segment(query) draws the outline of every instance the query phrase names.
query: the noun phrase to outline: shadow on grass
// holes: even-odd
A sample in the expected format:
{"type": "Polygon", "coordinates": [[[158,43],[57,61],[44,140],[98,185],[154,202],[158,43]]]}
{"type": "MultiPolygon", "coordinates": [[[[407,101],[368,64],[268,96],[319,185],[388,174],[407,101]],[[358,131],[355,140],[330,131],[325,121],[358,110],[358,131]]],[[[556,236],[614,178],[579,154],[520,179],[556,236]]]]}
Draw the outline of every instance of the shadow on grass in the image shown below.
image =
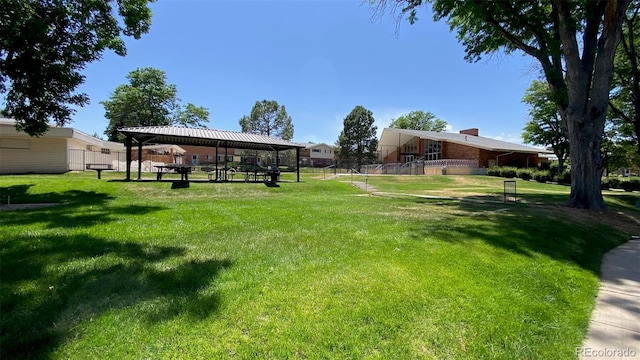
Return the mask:
{"type": "Polygon", "coordinates": [[[5,187],[0,187],[0,199],[3,203],[7,203],[7,197],[10,196],[11,203],[16,204],[45,203],[78,204],[76,205],[96,205],[101,204],[109,200],[113,200],[113,197],[107,194],[90,191],[72,190],[61,192],[38,193],[30,194],[29,189],[36,184],[24,184],[5,187]]]}
{"type": "Polygon", "coordinates": [[[561,261],[573,263],[597,275],[600,273],[600,263],[605,252],[628,240],[628,235],[622,231],[596,220],[597,214],[561,207],[518,204],[504,204],[493,202],[422,200],[415,201],[423,204],[428,203],[446,207],[442,213],[443,219],[437,222],[423,222],[410,229],[411,237],[417,240],[432,239],[455,243],[462,243],[479,240],[496,247],[525,256],[533,256],[540,254],[561,261]]]}
{"type": "Polygon", "coordinates": [[[228,260],[211,259],[196,261],[179,261],[187,254],[183,247],[161,246],[146,246],[130,242],[121,243],[84,235],[71,236],[50,236],[43,238],[24,236],[2,241],[0,270],[2,275],[0,300],[2,304],[2,326],[0,332],[2,347],[0,358],[46,358],[55,348],[78,332],[87,321],[94,320],[109,311],[123,309],[135,309],[137,318],[144,322],[159,322],[178,316],[189,316],[199,319],[207,317],[219,308],[219,299],[217,294],[208,289],[220,272],[232,265],[228,260]]]}
{"type": "Polygon", "coordinates": [[[18,204],[41,203],[56,203],[60,205],[43,208],[34,208],[23,210],[6,211],[2,213],[3,217],[2,224],[7,226],[15,225],[45,224],[50,228],[67,228],[88,227],[113,221],[118,215],[141,215],[160,210],[162,207],[133,205],[123,206],[112,206],[108,203],[115,198],[107,194],[90,191],[71,190],[60,193],[56,192],[29,194],[28,190],[34,184],[27,184],[0,188],[0,194],[11,194],[11,203],[18,204]],[[76,210],[82,206],[87,207],[80,211],[76,210]]]}

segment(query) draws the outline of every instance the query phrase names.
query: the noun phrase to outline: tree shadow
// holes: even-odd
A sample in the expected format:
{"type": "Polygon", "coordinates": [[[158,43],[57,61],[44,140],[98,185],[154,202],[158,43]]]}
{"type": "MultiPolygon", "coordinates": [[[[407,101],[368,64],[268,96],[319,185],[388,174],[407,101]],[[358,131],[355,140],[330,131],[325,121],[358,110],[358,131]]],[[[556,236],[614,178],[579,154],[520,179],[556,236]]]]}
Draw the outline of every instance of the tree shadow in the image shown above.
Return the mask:
{"type": "Polygon", "coordinates": [[[2,326],[0,330],[1,358],[45,358],[58,346],[71,336],[74,329],[91,319],[98,317],[107,311],[136,307],[143,323],[161,322],[177,316],[190,316],[200,320],[219,309],[219,295],[211,290],[211,286],[220,272],[230,267],[231,261],[224,259],[186,260],[187,251],[184,247],[164,246],[147,246],[131,242],[110,241],[86,235],[63,236],[55,235],[42,238],[23,236],[2,240],[0,269],[2,274],[0,301],[2,305],[2,326]],[[140,305],[152,301],[158,306],[146,307],[140,305]]]}
{"type": "Polygon", "coordinates": [[[156,211],[162,210],[163,207],[134,205],[120,206],[113,206],[108,203],[115,198],[107,194],[91,191],[71,190],[63,192],[53,192],[33,194],[27,192],[34,184],[18,185],[0,188],[0,197],[11,193],[11,202],[23,204],[36,203],[55,203],[59,205],[43,208],[32,208],[20,210],[2,211],[2,224],[7,226],[14,225],[29,225],[44,224],[49,228],[67,228],[88,227],[113,221],[120,215],[141,215],[156,211]],[[79,206],[89,207],[82,212],[76,211],[79,206]]]}
{"type": "Polygon", "coordinates": [[[0,201],[5,204],[9,196],[11,203],[18,204],[47,203],[73,204],[80,205],[96,205],[104,203],[109,200],[115,199],[108,194],[91,191],[73,190],[62,192],[29,193],[29,189],[36,184],[22,184],[5,187],[0,187],[0,201]]]}
{"type": "Polygon", "coordinates": [[[595,214],[558,206],[541,206],[521,204],[505,204],[493,201],[455,201],[418,199],[415,203],[442,206],[451,210],[443,209],[442,216],[449,218],[443,221],[416,223],[410,230],[410,235],[414,240],[435,239],[442,241],[460,243],[479,239],[494,246],[525,256],[532,256],[542,254],[560,261],[570,262],[598,275],[603,254],[628,239],[624,232],[597,221],[595,214]]]}

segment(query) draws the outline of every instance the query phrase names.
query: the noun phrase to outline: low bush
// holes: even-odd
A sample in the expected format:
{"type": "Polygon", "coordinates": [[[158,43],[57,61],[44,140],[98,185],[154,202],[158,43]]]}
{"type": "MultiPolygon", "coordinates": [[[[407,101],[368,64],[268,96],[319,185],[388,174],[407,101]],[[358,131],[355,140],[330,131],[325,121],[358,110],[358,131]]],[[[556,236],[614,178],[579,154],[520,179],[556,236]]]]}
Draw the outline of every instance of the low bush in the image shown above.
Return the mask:
{"type": "Polygon", "coordinates": [[[560,184],[564,184],[566,185],[571,184],[571,175],[569,171],[563,171],[563,172],[556,177],[555,176],[555,181],[559,183],[560,184]]]}
{"type": "Polygon", "coordinates": [[[634,179],[633,180],[623,181],[620,184],[623,190],[630,192],[631,191],[640,191],[640,180],[634,179]]]}
{"type": "Polygon", "coordinates": [[[609,188],[613,188],[617,189],[621,188],[620,182],[621,183],[620,179],[616,177],[610,177],[606,179],[609,188]]]}
{"type": "Polygon", "coordinates": [[[530,169],[517,169],[516,173],[518,178],[525,180],[529,180],[533,178],[533,176],[534,170],[530,169]]]}
{"type": "Polygon", "coordinates": [[[497,177],[501,176],[501,174],[500,167],[492,166],[493,167],[489,167],[487,171],[487,175],[492,176],[497,176],[497,177]]]}
{"type": "Polygon", "coordinates": [[[517,174],[517,171],[518,169],[514,167],[502,167],[500,171],[502,177],[509,178],[515,178],[517,174]]]}
{"type": "Polygon", "coordinates": [[[552,180],[552,178],[549,172],[550,171],[538,171],[534,174],[534,178],[537,182],[544,183],[552,180]]]}

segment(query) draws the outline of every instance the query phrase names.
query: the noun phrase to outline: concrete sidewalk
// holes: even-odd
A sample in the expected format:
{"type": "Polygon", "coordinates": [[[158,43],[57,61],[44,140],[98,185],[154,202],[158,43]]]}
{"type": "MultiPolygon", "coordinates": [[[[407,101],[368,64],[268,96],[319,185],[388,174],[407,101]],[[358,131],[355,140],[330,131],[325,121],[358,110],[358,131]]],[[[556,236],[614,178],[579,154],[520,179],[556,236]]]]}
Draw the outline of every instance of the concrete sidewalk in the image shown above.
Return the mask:
{"type": "Polygon", "coordinates": [[[603,259],[599,290],[586,339],[582,348],[575,349],[580,359],[640,359],[640,239],[636,238],[606,253],[603,259]]]}

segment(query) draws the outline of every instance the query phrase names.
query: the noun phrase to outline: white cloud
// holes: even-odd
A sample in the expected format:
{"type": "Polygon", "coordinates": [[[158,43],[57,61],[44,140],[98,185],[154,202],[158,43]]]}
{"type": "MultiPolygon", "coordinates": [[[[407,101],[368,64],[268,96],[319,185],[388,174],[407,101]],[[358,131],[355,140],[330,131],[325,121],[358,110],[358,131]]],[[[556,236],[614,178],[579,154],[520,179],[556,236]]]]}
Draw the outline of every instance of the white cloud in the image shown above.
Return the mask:
{"type": "Polygon", "coordinates": [[[517,144],[525,145],[523,139],[522,139],[520,134],[514,134],[501,132],[499,135],[493,135],[489,134],[487,137],[497,140],[504,141],[517,144]]]}

